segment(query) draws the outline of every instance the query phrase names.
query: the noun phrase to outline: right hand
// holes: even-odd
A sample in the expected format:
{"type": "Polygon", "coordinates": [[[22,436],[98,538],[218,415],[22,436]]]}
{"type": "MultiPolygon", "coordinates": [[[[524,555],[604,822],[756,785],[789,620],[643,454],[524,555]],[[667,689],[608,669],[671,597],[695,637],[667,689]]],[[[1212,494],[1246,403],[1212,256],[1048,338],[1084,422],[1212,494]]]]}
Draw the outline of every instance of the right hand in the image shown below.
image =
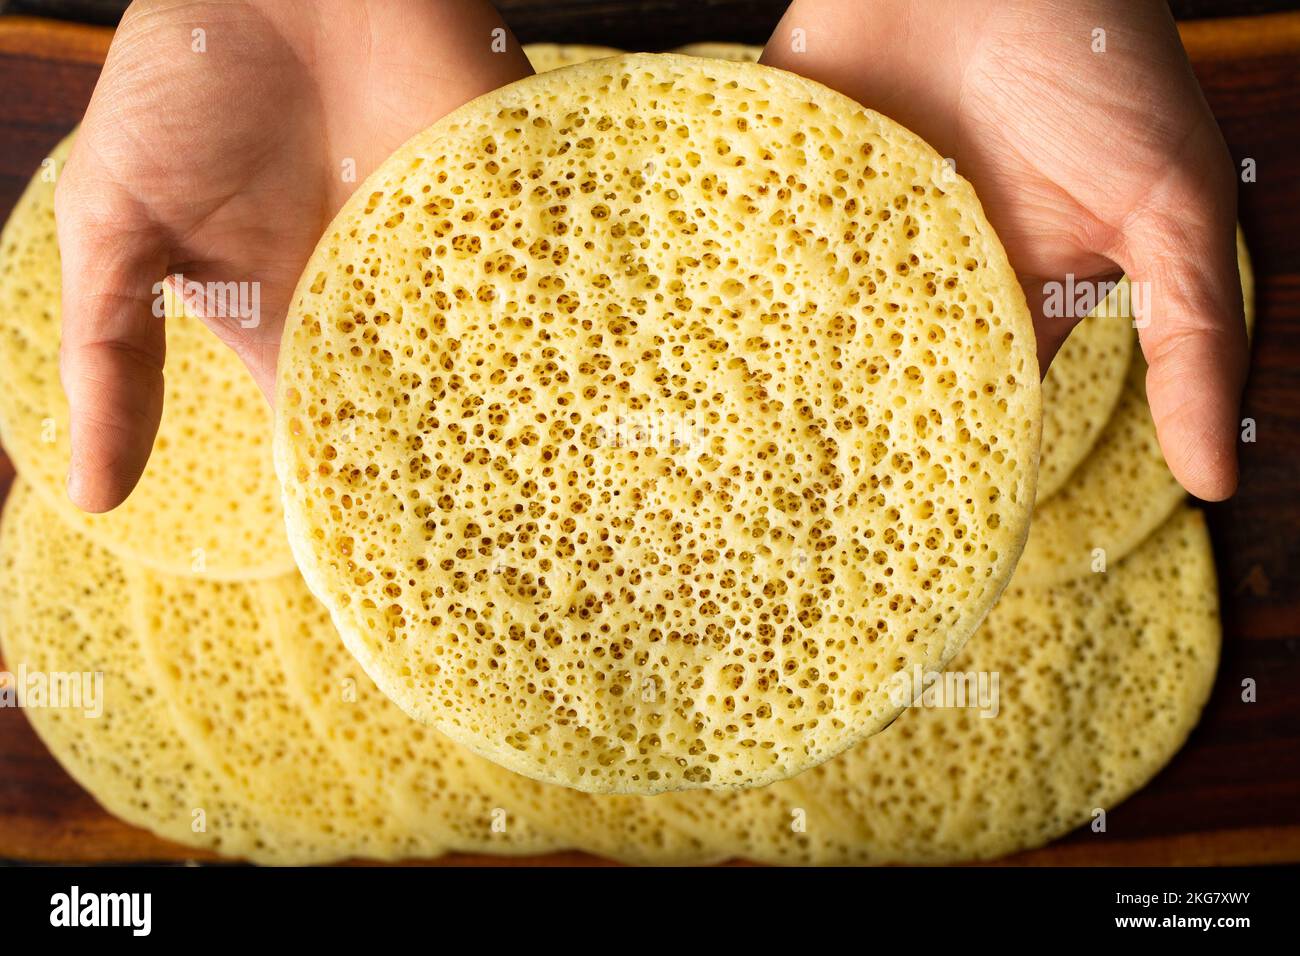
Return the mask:
{"type": "Polygon", "coordinates": [[[1023,284],[1034,318],[1043,371],[1080,316],[1048,317],[1042,307],[1048,285],[1072,275],[1087,281],[1116,279],[1122,271],[1151,291],[1139,341],[1148,362],[1147,394],[1166,462],[1185,488],[1202,499],[1221,500],[1235,490],[1240,397],[1248,363],[1235,240],[1237,182],[1231,157],[1187,60],[1173,19],[1164,0],[794,0],[767,48],[762,61],[814,78],[909,127],[958,164],[958,172],[971,181],[1023,284]],[[1109,43],[1095,48],[1098,29],[1109,43]]]}

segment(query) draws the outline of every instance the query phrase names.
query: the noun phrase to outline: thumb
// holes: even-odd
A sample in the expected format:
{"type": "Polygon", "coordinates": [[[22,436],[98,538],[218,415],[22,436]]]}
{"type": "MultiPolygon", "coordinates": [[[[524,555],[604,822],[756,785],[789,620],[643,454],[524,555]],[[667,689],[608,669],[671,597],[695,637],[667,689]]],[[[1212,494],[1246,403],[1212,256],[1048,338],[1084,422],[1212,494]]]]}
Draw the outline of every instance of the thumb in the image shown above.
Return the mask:
{"type": "Polygon", "coordinates": [[[82,190],[71,165],[56,189],[56,217],[62,265],[62,337],[59,371],[70,409],[71,458],[67,494],[78,507],[94,513],[113,509],[127,497],[140,478],[152,450],[162,411],[165,340],[164,320],[154,314],[154,282],[165,273],[166,257],[160,240],[145,217],[137,213],[132,200],[82,190]]]}
{"type": "Polygon", "coordinates": [[[1235,183],[1230,164],[1216,162],[1224,151],[1216,130],[1217,151],[1212,143],[1199,155],[1215,157],[1215,162],[1175,169],[1139,212],[1130,217],[1116,257],[1134,283],[1135,319],[1143,352],[1149,366],[1146,383],[1149,403],[1163,454],[1174,476],[1193,496],[1216,501],[1232,495],[1237,483],[1237,440],[1240,398],[1247,367],[1247,344],[1235,236],[1236,210],[1235,183]]]}

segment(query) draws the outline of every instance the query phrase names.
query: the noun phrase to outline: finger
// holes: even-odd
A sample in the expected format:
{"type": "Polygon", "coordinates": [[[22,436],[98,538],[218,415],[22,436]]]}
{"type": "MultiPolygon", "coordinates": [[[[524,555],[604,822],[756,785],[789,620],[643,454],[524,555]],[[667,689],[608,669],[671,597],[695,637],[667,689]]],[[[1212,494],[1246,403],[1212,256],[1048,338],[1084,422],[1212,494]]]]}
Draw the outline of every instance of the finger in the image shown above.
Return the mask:
{"type": "Polygon", "coordinates": [[[1246,374],[1247,346],[1235,240],[1236,205],[1235,180],[1217,129],[1200,131],[1189,146],[1197,161],[1179,163],[1143,206],[1127,220],[1115,257],[1134,281],[1134,306],[1146,303],[1145,314],[1135,309],[1143,353],[1150,366],[1146,380],[1148,398],[1164,456],[1175,477],[1190,493],[1207,500],[1220,500],[1234,493],[1237,481],[1236,447],[1241,393],[1246,374]]]}
{"type": "Polygon", "coordinates": [[[62,339],[59,370],[69,404],[71,454],[67,494],[78,507],[91,512],[109,511],[125,500],[138,481],[149,458],[161,415],[165,339],[163,319],[155,314],[155,282],[165,271],[166,259],[145,218],[139,215],[130,201],[114,197],[110,190],[85,188],[82,183],[93,182],[94,172],[77,170],[75,153],[56,190],[56,215],[62,263],[62,339]]]}

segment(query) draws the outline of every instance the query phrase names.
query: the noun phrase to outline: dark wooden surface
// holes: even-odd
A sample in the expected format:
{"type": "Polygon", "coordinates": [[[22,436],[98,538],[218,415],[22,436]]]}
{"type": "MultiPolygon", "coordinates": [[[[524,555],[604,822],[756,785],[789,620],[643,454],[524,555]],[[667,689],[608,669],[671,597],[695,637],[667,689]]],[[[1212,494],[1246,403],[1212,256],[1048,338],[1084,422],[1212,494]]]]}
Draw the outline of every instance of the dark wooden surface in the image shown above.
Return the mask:
{"type": "MultiPolygon", "coordinates": [[[[765,42],[790,0],[493,0],[522,42],[549,41],[582,42],[648,50],[662,49],[690,42],[721,39],[754,43],[765,42]]],[[[96,24],[115,25],[130,0],[0,0],[0,13],[53,17],[96,24]]],[[[1178,19],[1256,15],[1300,8],[1299,0],[1168,0],[1178,19]]],[[[937,4],[972,0],[930,0],[937,4]]],[[[279,0],[283,2],[312,2],[308,0],[279,0]]]]}
{"type": "MultiPolygon", "coordinates": [[[[1225,635],[1223,663],[1210,705],[1188,745],[1152,783],[1109,815],[1109,832],[1099,836],[1083,830],[1009,863],[1094,865],[1300,862],[1300,486],[1300,170],[1300,14],[1185,23],[1184,40],[1235,157],[1257,161],[1258,183],[1241,185],[1241,218],[1254,255],[1258,284],[1258,324],[1245,413],[1258,421],[1258,441],[1244,447],[1242,488],[1232,501],[1208,508],[1219,566],[1225,635]],[[1249,677],[1258,685],[1258,703],[1241,702],[1241,683],[1249,677]]],[[[99,808],[51,759],[20,712],[0,710],[0,858],[50,860],[176,860],[203,857],[118,822],[99,808]]],[[[105,30],[41,21],[0,18],[0,214],[5,216],[45,152],[76,122],[94,84],[110,34],[105,30]]],[[[535,37],[628,43],[627,3],[518,2],[504,5],[555,29],[535,37]],[[623,33],[599,35],[592,24],[617,20],[623,33]],[[578,8],[590,11],[594,20],[573,17],[578,8]]],[[[576,852],[522,860],[453,856],[451,864],[592,864],[600,862],[576,852]]],[[[780,7],[780,3],[703,2],[636,5],[702,12],[780,7]]],[[[737,19],[729,33],[696,31],[685,39],[709,36],[752,39],[764,32],[737,19]]],[[[657,34],[642,32],[642,47],[654,47],[657,34]]]]}

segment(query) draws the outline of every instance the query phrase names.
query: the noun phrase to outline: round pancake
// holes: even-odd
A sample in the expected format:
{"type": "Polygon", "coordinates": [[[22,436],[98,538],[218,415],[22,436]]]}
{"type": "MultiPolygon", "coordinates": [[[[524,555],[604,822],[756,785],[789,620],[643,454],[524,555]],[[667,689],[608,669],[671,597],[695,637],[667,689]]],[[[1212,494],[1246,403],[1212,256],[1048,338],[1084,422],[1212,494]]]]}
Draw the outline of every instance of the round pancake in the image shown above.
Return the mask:
{"type": "MultiPolygon", "coordinates": [[[[69,462],[69,413],[59,376],[58,353],[61,339],[60,268],[53,207],[54,177],[38,174],[25,190],[0,236],[0,382],[0,439],[27,483],[61,519],[116,555],[168,573],[223,579],[254,578],[292,570],[271,458],[271,411],[239,359],[195,318],[168,318],[164,411],[152,456],[138,486],[121,506],[106,514],[86,514],[69,502],[64,486],[69,462]]],[[[61,170],[71,144],[71,135],[52,152],[50,170],[61,170]]]]}
{"type": "Polygon", "coordinates": [[[972,191],[914,134],[815,83],[765,66],[643,53],[600,60],[524,80],[470,103],[404,145],[360,188],[323,237],[296,292],[282,343],[275,447],[291,540],[303,574],[366,671],[404,710],[516,773],[589,791],[634,793],[762,785],[818,763],[890,722],[900,709],[882,690],[894,671],[950,660],[1006,585],[1024,537],[1033,496],[1040,418],[1037,364],[1024,296],[972,191]]]}
{"type": "Polygon", "coordinates": [[[471,769],[477,758],[407,717],[375,689],[343,648],[323,611],[296,576],[249,584],[165,577],[121,562],[64,526],[20,480],[0,524],[0,602],[4,659],[12,671],[104,672],[103,717],[87,718],[79,711],[33,708],[26,713],[56,759],[111,813],[175,841],[262,863],[296,865],[349,858],[430,858],[452,849],[511,854],[544,852],[558,847],[501,806],[499,794],[485,790],[471,769]],[[195,810],[203,810],[203,829],[193,830],[195,810]]]}
{"type": "Polygon", "coordinates": [[[1141,542],[1182,500],[1185,493],[1164,462],[1146,398],[1145,381],[1147,367],[1139,349],[1134,348],[1121,396],[1113,414],[1087,458],[1077,467],[1064,487],[1036,508],[1018,577],[1027,583],[1044,586],[1091,574],[1113,565],[1141,542]]]}
{"type": "Polygon", "coordinates": [[[1217,667],[1220,637],[1213,556],[1201,512],[1182,507],[1146,542],[1109,572],[1046,589],[1020,586],[1018,576],[949,673],[998,679],[997,693],[986,698],[966,707],[915,705],[884,732],[799,777],[754,792],[669,794],[664,798],[679,825],[732,848],[734,854],[781,864],[934,864],[990,859],[1043,844],[1091,820],[1097,808],[1111,814],[1110,829],[1123,831],[1121,802],[1148,782],[1183,745],[1209,696],[1217,667]],[[803,833],[791,829],[792,810],[803,810],[803,833]]]}
{"type": "Polygon", "coordinates": [[[260,583],[269,613],[278,618],[278,658],[297,699],[304,704],[316,739],[327,741],[358,787],[388,795],[394,820],[413,838],[407,856],[432,857],[445,850],[513,855],[544,853],[572,845],[572,841],[538,829],[521,801],[512,799],[509,790],[497,785],[492,772],[498,768],[409,717],[379,691],[345,648],[326,612],[296,574],[260,583]]]}
{"type": "Polygon", "coordinates": [[[664,797],[614,794],[591,794],[560,785],[540,782],[513,772],[482,758],[476,758],[472,769],[484,789],[497,795],[504,806],[514,807],[538,829],[552,838],[559,846],[570,846],[630,865],[699,865],[723,860],[728,855],[705,836],[696,835],[672,823],[660,810],[664,797]]]}
{"type": "Polygon", "coordinates": [[[763,46],[724,42],[702,42],[689,44],[676,48],[673,52],[680,54],[717,59],[748,62],[758,62],[763,52],[763,46]]]}
{"type": "Polygon", "coordinates": [[[0,648],[7,670],[14,674],[102,674],[101,714],[87,708],[25,707],[25,714],[53,756],[110,814],[184,845],[212,850],[236,858],[257,858],[264,843],[262,823],[203,763],[179,733],[168,700],[148,677],[143,648],[131,612],[130,591],[122,565],[97,546],[67,529],[20,478],[9,493],[0,527],[0,648]]]}
{"type": "Polygon", "coordinates": [[[137,625],[155,692],[169,701],[179,731],[212,774],[263,822],[263,843],[257,861],[293,865],[357,857],[389,859],[402,855],[401,830],[394,826],[386,795],[355,780],[324,739],[316,735],[281,666],[274,636],[274,620],[255,588],[240,582],[212,582],[161,575],[139,568],[127,568],[127,576],[135,593],[137,625]]]}
{"type": "Polygon", "coordinates": [[[541,73],[567,66],[596,59],[618,55],[624,51],[610,47],[590,45],[542,43],[524,44],[522,48],[536,73],[541,73]]]}
{"type": "Polygon", "coordinates": [[[1073,471],[1088,455],[1109,419],[1119,399],[1135,345],[1131,315],[1120,314],[1118,292],[1108,297],[1105,304],[1080,322],[1070,334],[1053,361],[1042,383],[1043,424],[1037,498],[1040,503],[1049,498],[1064,485],[1073,471]]]}

